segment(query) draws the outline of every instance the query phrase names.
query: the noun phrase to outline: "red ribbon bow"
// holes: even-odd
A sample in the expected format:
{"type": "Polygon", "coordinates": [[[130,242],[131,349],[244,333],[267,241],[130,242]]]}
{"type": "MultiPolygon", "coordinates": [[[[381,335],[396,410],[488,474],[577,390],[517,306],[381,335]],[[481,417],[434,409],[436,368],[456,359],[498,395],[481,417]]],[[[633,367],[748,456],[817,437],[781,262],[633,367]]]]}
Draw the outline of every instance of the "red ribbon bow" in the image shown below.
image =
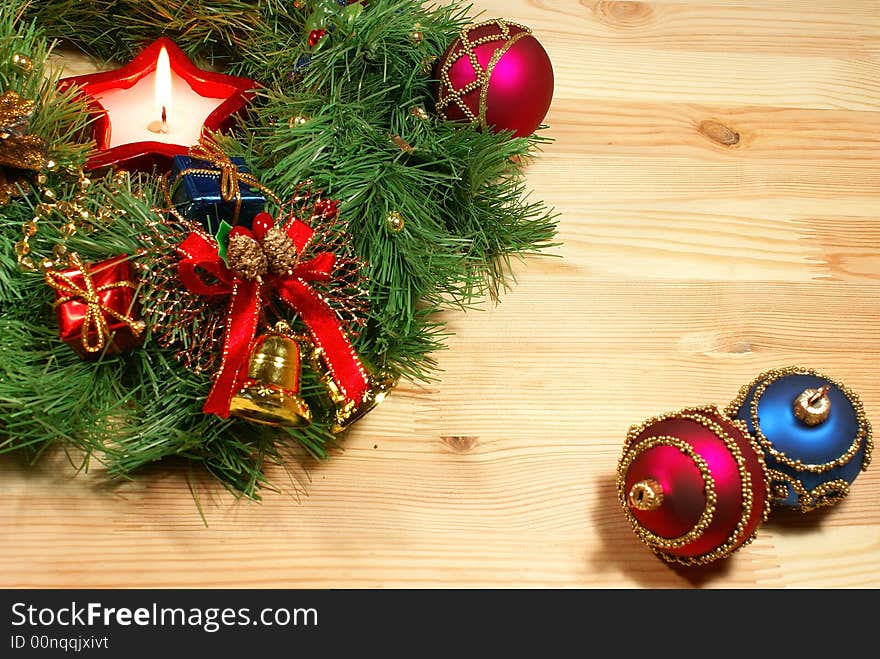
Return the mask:
{"type": "MultiPolygon", "coordinates": [[[[324,251],[307,261],[297,261],[289,272],[279,276],[270,274],[250,280],[236,276],[219,255],[217,242],[203,234],[193,232],[177,248],[183,258],[178,264],[178,273],[185,287],[195,294],[210,296],[230,296],[226,322],[222,362],[211,391],[203,407],[203,413],[228,417],[231,400],[241,387],[246,375],[263,301],[269,295],[274,295],[285,303],[302,318],[316,346],[322,349],[331,375],[349,403],[360,404],[369,386],[369,379],[335,312],[311,286],[308,282],[329,282],[336,260],[334,253],[324,251]],[[217,282],[206,282],[198,270],[204,271],[215,278],[217,282]]],[[[301,255],[315,232],[302,221],[293,219],[284,230],[294,243],[297,253],[301,255]]]]}

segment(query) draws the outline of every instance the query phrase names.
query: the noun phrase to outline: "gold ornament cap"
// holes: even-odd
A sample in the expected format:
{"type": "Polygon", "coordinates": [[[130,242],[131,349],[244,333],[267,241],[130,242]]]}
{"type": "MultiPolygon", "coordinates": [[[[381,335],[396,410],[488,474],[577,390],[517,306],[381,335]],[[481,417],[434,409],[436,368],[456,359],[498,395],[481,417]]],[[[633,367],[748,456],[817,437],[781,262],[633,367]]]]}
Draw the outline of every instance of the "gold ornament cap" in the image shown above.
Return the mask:
{"type": "Polygon", "coordinates": [[[827,420],[831,411],[831,401],[827,394],[832,388],[828,385],[820,387],[807,389],[800,394],[794,401],[794,413],[797,418],[808,426],[815,426],[820,424],[827,420]]]}
{"type": "Polygon", "coordinates": [[[658,509],[663,504],[663,489],[659,482],[653,479],[644,479],[633,484],[628,495],[628,503],[630,507],[644,511],[649,511],[658,509]]]}

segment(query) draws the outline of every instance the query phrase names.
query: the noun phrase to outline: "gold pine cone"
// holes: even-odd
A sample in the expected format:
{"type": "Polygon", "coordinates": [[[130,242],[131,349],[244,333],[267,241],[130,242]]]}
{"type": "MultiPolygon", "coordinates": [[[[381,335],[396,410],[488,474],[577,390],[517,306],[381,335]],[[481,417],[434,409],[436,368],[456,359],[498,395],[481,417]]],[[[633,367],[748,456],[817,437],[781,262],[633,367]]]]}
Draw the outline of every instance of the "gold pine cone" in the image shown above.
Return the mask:
{"type": "Polygon", "coordinates": [[[297,256],[296,246],[291,238],[281,229],[277,227],[273,227],[266,232],[263,241],[263,250],[265,254],[268,265],[268,269],[274,274],[279,275],[286,273],[295,263],[297,256]]]}
{"type": "Polygon", "coordinates": [[[266,256],[257,241],[247,235],[239,234],[230,235],[227,256],[229,266],[235,275],[242,279],[253,280],[267,272],[267,261],[266,256]]]}

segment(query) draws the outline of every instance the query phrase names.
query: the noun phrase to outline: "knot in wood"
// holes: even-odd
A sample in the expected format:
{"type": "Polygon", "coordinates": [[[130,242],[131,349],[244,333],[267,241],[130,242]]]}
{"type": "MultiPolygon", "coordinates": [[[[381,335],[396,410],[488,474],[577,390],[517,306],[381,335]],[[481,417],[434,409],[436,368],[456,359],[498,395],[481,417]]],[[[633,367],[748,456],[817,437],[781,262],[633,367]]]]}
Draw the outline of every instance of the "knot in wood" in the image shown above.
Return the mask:
{"type": "Polygon", "coordinates": [[[722,123],[712,120],[705,120],[700,123],[698,128],[699,132],[720,145],[727,146],[733,146],[739,143],[740,139],[740,134],[722,123]]]}

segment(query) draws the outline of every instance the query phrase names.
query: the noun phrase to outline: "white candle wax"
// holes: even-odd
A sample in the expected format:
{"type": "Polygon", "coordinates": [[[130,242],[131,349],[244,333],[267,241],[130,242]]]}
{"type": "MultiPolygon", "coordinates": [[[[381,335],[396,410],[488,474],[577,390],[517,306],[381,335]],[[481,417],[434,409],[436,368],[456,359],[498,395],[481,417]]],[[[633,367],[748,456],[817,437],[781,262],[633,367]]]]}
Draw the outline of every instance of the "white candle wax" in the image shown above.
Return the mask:
{"type": "Polygon", "coordinates": [[[168,133],[150,131],[148,127],[151,123],[161,120],[161,112],[156,110],[155,85],[155,71],[141,79],[129,89],[110,89],[96,97],[108,113],[110,124],[110,148],[125,144],[150,141],[181,145],[189,147],[198,143],[202,127],[207,117],[226,99],[220,98],[204,97],[195,92],[186,81],[172,72],[172,101],[167,118],[168,133]]]}

